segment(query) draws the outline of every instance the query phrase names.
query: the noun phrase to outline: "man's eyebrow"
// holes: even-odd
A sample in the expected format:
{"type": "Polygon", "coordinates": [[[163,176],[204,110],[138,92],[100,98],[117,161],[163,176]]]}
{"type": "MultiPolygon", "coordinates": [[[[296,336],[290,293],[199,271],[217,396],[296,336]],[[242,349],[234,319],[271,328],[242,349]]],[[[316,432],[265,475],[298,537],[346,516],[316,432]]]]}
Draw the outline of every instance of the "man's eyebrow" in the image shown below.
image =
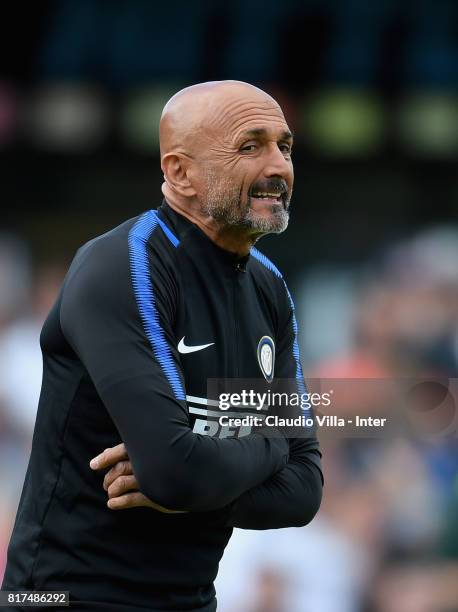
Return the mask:
{"type": "MultiPolygon", "coordinates": [[[[253,138],[266,136],[267,132],[266,128],[255,128],[246,131],[241,134],[241,138],[253,138]]],[[[293,133],[289,130],[284,130],[280,135],[279,140],[293,140],[293,133]]]]}
{"type": "Polygon", "coordinates": [[[281,135],[281,139],[284,140],[293,140],[294,134],[293,136],[293,132],[289,130],[285,130],[281,135]]]}

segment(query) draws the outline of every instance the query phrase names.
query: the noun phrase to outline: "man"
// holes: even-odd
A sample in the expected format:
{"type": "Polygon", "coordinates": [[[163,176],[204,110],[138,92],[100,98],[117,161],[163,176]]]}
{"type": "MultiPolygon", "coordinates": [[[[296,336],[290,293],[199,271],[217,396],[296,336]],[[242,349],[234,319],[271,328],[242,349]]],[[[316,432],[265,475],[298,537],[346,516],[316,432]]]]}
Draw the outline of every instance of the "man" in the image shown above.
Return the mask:
{"type": "Polygon", "coordinates": [[[291,440],[262,426],[244,435],[218,425],[207,402],[207,378],[292,378],[304,389],[296,335],[297,329],[291,297],[276,266],[252,246],[261,235],[286,229],[293,179],[291,156],[292,136],[278,104],[263,91],[244,83],[229,81],[200,84],[180,91],[167,103],[161,119],[160,132],[164,203],[157,210],[149,211],[86,244],[78,251],[42,332],[44,375],[30,462],[10,546],[3,589],[68,590],[76,610],[191,610],[209,612],[217,609],[213,581],[233,527],[261,529],[304,525],[313,518],[320,505],[322,482],[318,444],[314,436],[291,440]],[[105,453],[87,465],[102,447],[105,453]],[[104,480],[100,468],[111,467],[104,480]]]}

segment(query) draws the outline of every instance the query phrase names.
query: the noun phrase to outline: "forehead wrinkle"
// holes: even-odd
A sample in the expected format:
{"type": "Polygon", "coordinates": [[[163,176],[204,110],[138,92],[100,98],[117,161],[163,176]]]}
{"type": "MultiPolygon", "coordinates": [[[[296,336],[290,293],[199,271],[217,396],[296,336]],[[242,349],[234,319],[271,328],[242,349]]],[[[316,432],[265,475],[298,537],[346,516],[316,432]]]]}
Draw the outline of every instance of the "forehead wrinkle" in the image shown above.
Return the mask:
{"type": "Polygon", "coordinates": [[[235,116],[246,112],[252,110],[258,110],[259,112],[282,111],[278,105],[268,104],[263,104],[250,100],[246,101],[242,99],[241,101],[229,102],[225,105],[219,107],[219,112],[229,117],[235,116]]]}
{"type": "MultiPolygon", "coordinates": [[[[244,119],[238,122],[234,127],[233,135],[231,139],[233,143],[242,137],[243,132],[251,130],[248,124],[245,117],[244,119]]],[[[266,115],[261,115],[263,116],[250,118],[249,122],[253,124],[251,129],[262,129],[269,133],[269,125],[267,126],[265,125],[266,115]]],[[[275,123],[279,128],[281,125],[282,133],[289,130],[286,121],[281,119],[277,116],[270,116],[271,121],[270,126],[275,123]]]]}
{"type": "Polygon", "coordinates": [[[208,124],[216,129],[220,129],[227,130],[234,118],[236,116],[242,112],[242,108],[246,106],[246,102],[239,102],[236,104],[231,106],[227,104],[219,107],[215,111],[213,116],[208,122],[208,124]]]}
{"type": "Polygon", "coordinates": [[[254,105],[265,108],[275,108],[279,107],[278,103],[272,99],[267,97],[262,97],[262,99],[258,96],[247,98],[248,97],[227,98],[223,99],[219,104],[219,108],[228,109],[226,110],[235,109],[239,107],[254,105]]]}
{"type": "Polygon", "coordinates": [[[232,126],[233,131],[239,131],[242,127],[246,127],[246,132],[250,129],[268,129],[268,126],[273,123],[287,127],[286,120],[282,118],[277,115],[270,114],[250,115],[248,116],[240,117],[232,126]]]}
{"type": "Polygon", "coordinates": [[[252,115],[259,116],[263,118],[269,117],[283,121],[286,123],[286,120],[280,108],[264,108],[252,105],[250,106],[239,113],[238,112],[238,116],[232,116],[234,120],[234,125],[237,126],[240,121],[246,121],[248,116],[252,115]]]}
{"type": "Polygon", "coordinates": [[[265,137],[274,130],[281,129],[284,131],[288,128],[286,122],[279,120],[275,117],[263,115],[265,116],[254,116],[246,117],[233,124],[228,132],[229,139],[233,142],[239,139],[243,133],[252,130],[260,130],[266,133],[251,134],[249,137],[254,138],[260,138],[265,137]]]}
{"type": "Polygon", "coordinates": [[[215,108],[213,116],[208,122],[211,125],[227,129],[235,118],[239,115],[246,116],[246,114],[251,112],[268,113],[274,111],[278,111],[282,114],[281,108],[272,100],[266,99],[265,101],[253,100],[238,99],[232,100],[224,101],[215,108]]]}

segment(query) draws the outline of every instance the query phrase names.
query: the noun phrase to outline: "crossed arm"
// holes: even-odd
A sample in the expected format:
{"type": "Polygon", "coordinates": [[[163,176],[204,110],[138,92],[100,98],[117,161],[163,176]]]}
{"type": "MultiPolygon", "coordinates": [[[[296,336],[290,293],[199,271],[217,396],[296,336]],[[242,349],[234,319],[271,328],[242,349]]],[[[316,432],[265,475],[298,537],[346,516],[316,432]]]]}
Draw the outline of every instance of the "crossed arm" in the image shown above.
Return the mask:
{"type": "MultiPolygon", "coordinates": [[[[247,491],[232,503],[227,526],[251,529],[267,529],[307,525],[312,520],[319,508],[321,501],[323,480],[320,466],[320,453],[316,450],[309,451],[307,440],[290,440],[290,458],[288,464],[262,484],[247,491]]],[[[103,486],[108,496],[107,506],[112,510],[120,510],[138,507],[147,507],[163,513],[181,513],[186,511],[166,508],[149,499],[141,492],[124,442],[112,448],[107,449],[90,461],[90,467],[95,470],[108,469],[104,477],[103,486]]]]}

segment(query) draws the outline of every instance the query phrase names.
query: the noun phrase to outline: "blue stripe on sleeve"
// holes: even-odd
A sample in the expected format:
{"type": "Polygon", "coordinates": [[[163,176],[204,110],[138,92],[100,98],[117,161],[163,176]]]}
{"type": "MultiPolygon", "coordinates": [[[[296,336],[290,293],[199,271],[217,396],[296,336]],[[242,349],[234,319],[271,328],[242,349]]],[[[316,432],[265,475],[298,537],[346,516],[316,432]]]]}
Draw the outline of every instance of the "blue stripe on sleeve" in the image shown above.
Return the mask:
{"type": "MultiPolygon", "coordinates": [[[[172,388],[176,400],[186,400],[186,395],[181,380],[159,319],[159,314],[157,310],[153,286],[151,280],[147,246],[147,242],[159,223],[162,228],[162,222],[158,219],[156,211],[148,211],[140,217],[130,231],[128,240],[132,283],[136,300],[146,335],[152,348],[153,353],[172,388]]],[[[171,236],[177,240],[169,230],[170,235],[166,235],[173,244],[171,236]]]]}

